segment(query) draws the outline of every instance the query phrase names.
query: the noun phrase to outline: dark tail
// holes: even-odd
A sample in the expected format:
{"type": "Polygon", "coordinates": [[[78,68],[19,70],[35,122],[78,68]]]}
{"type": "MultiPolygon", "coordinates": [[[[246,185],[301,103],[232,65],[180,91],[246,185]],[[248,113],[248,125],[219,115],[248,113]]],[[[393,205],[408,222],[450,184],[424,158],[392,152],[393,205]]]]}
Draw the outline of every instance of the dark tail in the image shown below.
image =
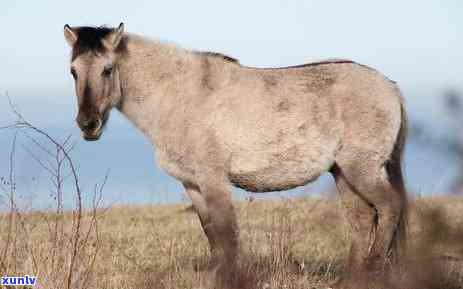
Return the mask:
{"type": "Polygon", "coordinates": [[[405,250],[406,246],[408,219],[408,203],[407,196],[402,169],[402,163],[403,153],[407,135],[407,117],[402,98],[400,102],[401,110],[401,124],[393,150],[389,159],[385,167],[388,175],[389,181],[396,192],[400,194],[402,201],[402,206],[398,224],[395,229],[393,238],[389,248],[391,254],[393,259],[397,259],[397,252],[400,251],[405,250]]]}

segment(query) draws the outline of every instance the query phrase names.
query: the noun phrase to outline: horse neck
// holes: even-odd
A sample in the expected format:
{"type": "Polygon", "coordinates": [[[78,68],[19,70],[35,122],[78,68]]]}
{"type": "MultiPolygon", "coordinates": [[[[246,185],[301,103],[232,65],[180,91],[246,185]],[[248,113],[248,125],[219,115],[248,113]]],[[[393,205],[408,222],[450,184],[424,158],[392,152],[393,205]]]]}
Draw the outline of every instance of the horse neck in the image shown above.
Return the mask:
{"type": "Polygon", "coordinates": [[[168,118],[167,113],[173,113],[172,108],[181,104],[186,91],[190,92],[195,89],[194,84],[191,80],[196,60],[193,54],[169,44],[165,44],[133,35],[126,35],[126,50],[119,62],[119,74],[121,86],[121,100],[118,108],[127,118],[156,144],[158,136],[158,130],[163,118],[168,118]],[[163,97],[169,100],[163,102],[163,97]]]}

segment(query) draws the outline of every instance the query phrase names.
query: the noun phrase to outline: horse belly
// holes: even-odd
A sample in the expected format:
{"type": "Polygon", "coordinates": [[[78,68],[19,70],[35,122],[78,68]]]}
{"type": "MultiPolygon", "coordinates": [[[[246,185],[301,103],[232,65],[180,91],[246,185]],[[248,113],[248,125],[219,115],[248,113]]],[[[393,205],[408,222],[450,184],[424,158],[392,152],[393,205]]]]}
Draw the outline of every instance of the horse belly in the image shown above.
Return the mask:
{"type": "Polygon", "coordinates": [[[301,186],[315,180],[322,174],[331,168],[334,162],[334,158],[336,147],[336,141],[331,142],[327,141],[317,145],[317,143],[308,143],[306,139],[305,141],[280,143],[263,147],[259,149],[242,149],[237,153],[232,155],[230,173],[230,181],[236,186],[248,191],[255,192],[265,192],[286,190],[301,186]]]}

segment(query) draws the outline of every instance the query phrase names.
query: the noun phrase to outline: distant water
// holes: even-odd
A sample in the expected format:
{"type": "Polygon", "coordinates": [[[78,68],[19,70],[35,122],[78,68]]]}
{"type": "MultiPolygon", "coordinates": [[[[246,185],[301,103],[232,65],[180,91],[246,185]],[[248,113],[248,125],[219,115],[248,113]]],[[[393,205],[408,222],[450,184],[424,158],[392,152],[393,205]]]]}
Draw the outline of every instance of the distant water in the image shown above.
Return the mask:
{"type": "MultiPolygon", "coordinates": [[[[187,200],[181,185],[175,180],[160,170],[155,163],[155,157],[150,143],[138,132],[126,123],[120,122],[112,127],[110,126],[100,141],[88,143],[81,140],[78,130],[74,128],[46,128],[50,134],[62,138],[72,133],[73,139],[77,144],[71,155],[77,166],[80,183],[82,187],[86,206],[91,203],[94,184],[102,182],[107,172],[109,177],[103,192],[104,205],[119,204],[172,203],[187,200]]],[[[457,174],[458,163],[456,157],[452,152],[411,139],[407,145],[405,161],[405,173],[407,181],[407,186],[411,192],[423,195],[446,193],[457,174]]],[[[31,157],[25,148],[31,148],[31,143],[19,133],[15,157],[14,170],[17,186],[17,195],[23,206],[38,208],[49,208],[53,201],[53,185],[49,178],[49,174],[31,157]]],[[[334,190],[334,184],[330,175],[324,175],[316,182],[304,187],[285,192],[280,192],[268,194],[252,194],[258,197],[283,197],[309,195],[315,195],[334,190]]],[[[0,131],[0,176],[9,177],[9,154],[13,137],[12,132],[0,131]]],[[[69,178],[64,191],[65,207],[73,207],[75,197],[69,178]]],[[[250,194],[240,190],[235,190],[234,198],[241,199],[250,194]]],[[[45,160],[45,154],[36,149],[32,150],[45,160]]],[[[0,201],[5,202],[5,196],[0,201]]]]}

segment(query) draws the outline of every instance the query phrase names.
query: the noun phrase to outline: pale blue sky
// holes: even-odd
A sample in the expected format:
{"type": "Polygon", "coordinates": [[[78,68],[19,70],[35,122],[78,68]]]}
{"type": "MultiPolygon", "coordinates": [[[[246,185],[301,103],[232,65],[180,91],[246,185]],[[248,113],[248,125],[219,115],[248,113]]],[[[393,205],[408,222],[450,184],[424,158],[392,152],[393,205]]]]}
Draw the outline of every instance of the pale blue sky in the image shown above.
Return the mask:
{"type": "MultiPolygon", "coordinates": [[[[437,104],[443,89],[453,87],[463,90],[463,2],[455,0],[326,1],[292,1],[276,0],[254,1],[245,0],[223,1],[107,1],[85,0],[74,1],[50,0],[35,1],[15,0],[1,0],[0,8],[0,125],[11,119],[4,95],[6,90],[29,120],[47,128],[56,127],[59,134],[73,133],[78,138],[79,133],[74,124],[75,104],[72,78],[69,74],[68,56],[70,52],[64,40],[62,31],[64,24],[77,25],[116,25],[124,21],[127,31],[174,42],[186,48],[216,51],[228,54],[239,59],[243,64],[251,66],[277,66],[299,64],[322,58],[349,58],[376,68],[399,83],[407,99],[407,107],[410,114],[427,122],[429,127],[439,126],[444,115],[437,104]]],[[[79,149],[75,155],[83,170],[93,177],[101,177],[111,167],[113,188],[125,182],[127,191],[133,183],[134,191],[178,190],[179,186],[160,172],[153,163],[150,147],[140,134],[129,132],[131,126],[117,114],[113,114],[109,127],[100,143],[92,145],[79,140],[79,149]],[[128,153],[122,150],[128,147],[137,154],[127,156],[123,166],[113,156],[128,153]]],[[[422,178],[426,190],[434,190],[432,181],[426,181],[423,176],[433,174],[433,167],[428,167],[427,153],[420,152],[411,157],[411,167],[429,171],[418,173],[414,179],[422,178]]],[[[9,138],[0,138],[0,151],[4,151],[9,138]]],[[[441,162],[441,167],[446,168],[446,162],[441,162]]],[[[5,167],[0,165],[0,175],[5,167]]]]}
{"type": "Polygon", "coordinates": [[[225,52],[240,59],[245,65],[268,66],[296,64],[324,57],[340,57],[349,58],[375,67],[399,82],[405,91],[416,94],[450,85],[461,86],[463,71],[463,38],[461,34],[463,27],[463,3],[457,0],[361,1],[290,1],[276,0],[254,1],[243,0],[227,1],[105,1],[83,0],[78,1],[46,0],[40,1],[6,0],[0,2],[0,76],[0,90],[8,90],[12,94],[26,94],[35,101],[38,96],[53,103],[72,103],[72,83],[68,73],[67,59],[69,51],[62,37],[62,27],[66,22],[72,25],[105,24],[116,25],[121,21],[125,22],[128,31],[172,41],[184,47],[225,52]],[[60,94],[64,99],[57,99],[60,94]]]}

